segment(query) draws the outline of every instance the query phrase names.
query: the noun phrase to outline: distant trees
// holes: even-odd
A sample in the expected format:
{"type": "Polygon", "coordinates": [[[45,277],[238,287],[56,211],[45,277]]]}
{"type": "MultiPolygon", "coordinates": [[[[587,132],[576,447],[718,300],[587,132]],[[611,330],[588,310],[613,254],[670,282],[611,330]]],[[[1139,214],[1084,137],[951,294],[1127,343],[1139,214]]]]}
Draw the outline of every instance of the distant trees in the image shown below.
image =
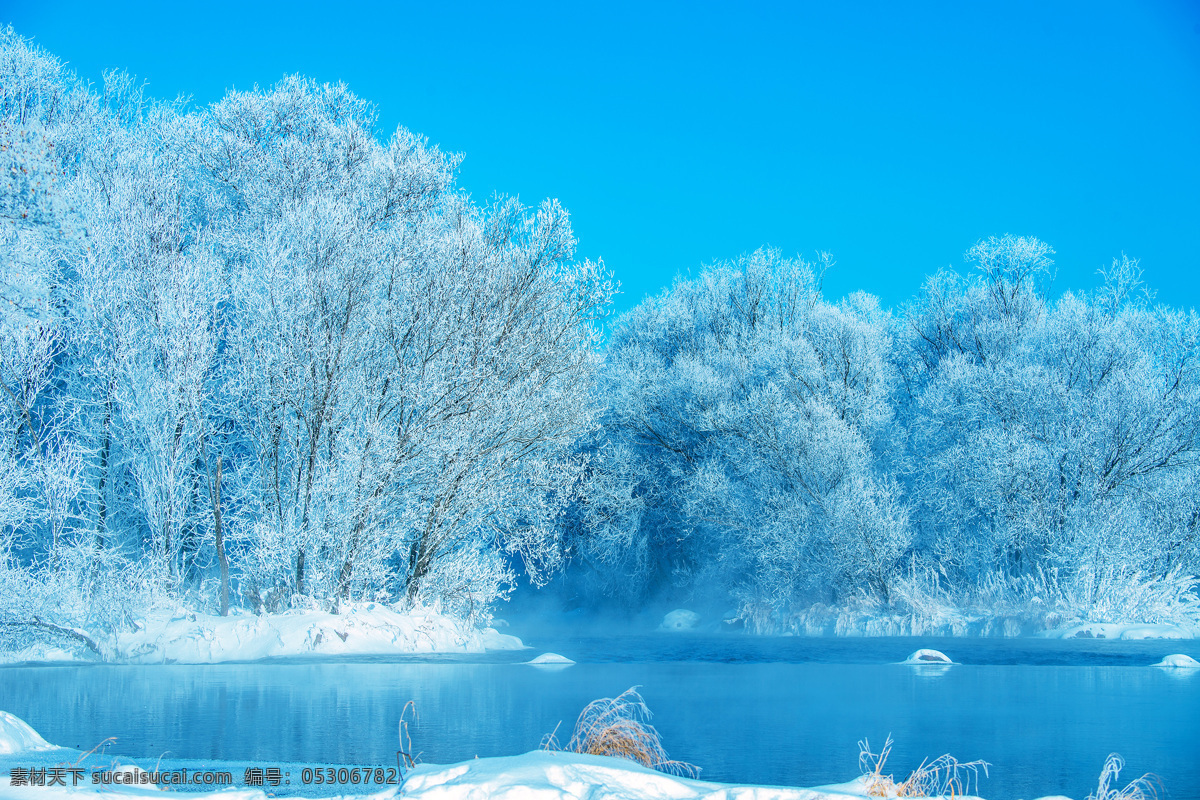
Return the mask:
{"type": "Polygon", "coordinates": [[[1083,592],[1200,571],[1197,493],[1200,437],[1200,319],[1190,313],[1150,305],[1136,261],[1123,257],[1104,273],[1104,286],[1094,294],[1068,293],[1054,303],[1047,298],[1052,249],[1036,239],[1006,236],[982,240],[967,252],[975,274],[937,273],[905,312],[893,318],[860,293],[834,306],[819,297],[820,268],[767,251],[710,269],[627,312],[614,326],[604,376],[609,405],[577,527],[576,551],[604,590],[633,600],[673,586],[676,594],[720,588],[762,629],[778,628],[772,616],[816,603],[892,603],[896,590],[950,592],[964,598],[985,587],[1039,585],[1046,592],[1083,592]]]}
{"type": "Polygon", "coordinates": [[[984,241],[971,250],[983,279],[966,283],[944,274],[931,279],[909,318],[901,356],[910,418],[909,485],[928,548],[970,574],[996,567],[1013,576],[1045,568],[1067,572],[1124,568],[1156,575],[1197,568],[1195,531],[1197,460],[1200,430],[1199,321],[1195,314],[1149,305],[1136,262],[1122,256],[1105,274],[1104,286],[1094,295],[1068,293],[1055,303],[1048,302],[1036,283],[1049,249],[1036,241],[1008,236],[984,241]]]}

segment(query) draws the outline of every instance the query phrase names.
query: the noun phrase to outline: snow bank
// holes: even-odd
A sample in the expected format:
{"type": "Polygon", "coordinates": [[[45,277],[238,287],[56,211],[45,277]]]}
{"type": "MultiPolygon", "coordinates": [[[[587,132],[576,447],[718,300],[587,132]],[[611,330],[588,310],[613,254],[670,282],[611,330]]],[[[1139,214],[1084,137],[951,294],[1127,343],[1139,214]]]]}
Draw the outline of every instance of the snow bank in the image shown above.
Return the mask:
{"type": "Polygon", "coordinates": [[[676,777],[649,769],[629,761],[608,757],[556,752],[536,751],[513,757],[478,759],[448,766],[420,765],[403,784],[404,797],[418,800],[570,800],[586,797],[590,800],[702,800],[833,800],[863,796],[795,788],[778,788],[719,784],[676,777]]]}
{"type": "Polygon", "coordinates": [[[7,712],[0,711],[0,754],[10,755],[33,751],[56,749],[48,743],[24,721],[7,712]]]}
{"type": "Polygon", "coordinates": [[[932,649],[919,649],[911,654],[906,660],[899,663],[911,665],[951,665],[955,663],[950,658],[940,651],[932,649]]]}
{"type": "Polygon", "coordinates": [[[1076,639],[1108,639],[1131,640],[1162,639],[1193,639],[1196,633],[1185,626],[1167,624],[1115,623],[1087,623],[1065,628],[1041,632],[1039,636],[1047,638],[1076,639]]]}
{"type": "Polygon", "coordinates": [[[36,643],[24,649],[10,652],[0,652],[0,664],[32,662],[51,662],[74,661],[78,660],[78,654],[74,652],[52,644],[36,643]]]}
{"type": "MultiPolygon", "coordinates": [[[[512,757],[476,759],[450,765],[419,765],[399,786],[376,792],[342,795],[346,798],[389,800],[401,796],[415,800],[642,800],[862,800],[869,796],[866,778],[809,789],[715,783],[666,775],[627,760],[562,752],[535,751],[512,757]]],[[[81,782],[78,786],[12,786],[7,770],[0,770],[0,796],[33,800],[75,800],[102,797],[106,800],[133,800],[160,797],[158,786],[81,782]]],[[[70,763],[79,763],[74,751],[49,745],[31,727],[11,714],[0,712],[0,755],[12,755],[37,750],[64,750],[70,763]]],[[[261,790],[234,786],[212,791],[183,792],[191,800],[265,800],[269,796],[261,790]]],[[[202,768],[240,773],[229,762],[205,761],[202,768]]],[[[128,764],[114,770],[140,774],[145,766],[128,764]]],[[[313,786],[316,798],[329,796],[313,786]]],[[[961,796],[959,800],[979,800],[972,796],[961,796]]],[[[1056,796],[1039,800],[1067,800],[1056,796]]]]}
{"type": "Polygon", "coordinates": [[[1191,669],[1200,668],[1200,662],[1185,654],[1173,654],[1165,656],[1160,662],[1158,662],[1152,666],[1191,669]]]}
{"type": "Polygon", "coordinates": [[[213,663],[289,656],[389,654],[446,652],[479,653],[489,650],[511,650],[525,647],[519,638],[490,629],[475,629],[452,617],[425,609],[401,612],[378,603],[353,603],[344,605],[339,615],[309,609],[260,616],[244,615],[218,617],[181,609],[173,613],[162,613],[140,622],[140,629],[117,636],[116,659],[136,663],[213,663]]]}

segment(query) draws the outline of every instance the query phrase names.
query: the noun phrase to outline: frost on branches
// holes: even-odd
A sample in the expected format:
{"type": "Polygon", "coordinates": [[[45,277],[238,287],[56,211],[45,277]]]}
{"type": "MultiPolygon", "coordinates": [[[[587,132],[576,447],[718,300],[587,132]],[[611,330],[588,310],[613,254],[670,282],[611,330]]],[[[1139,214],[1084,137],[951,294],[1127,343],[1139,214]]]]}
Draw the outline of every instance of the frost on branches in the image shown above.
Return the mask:
{"type": "Polygon", "coordinates": [[[1200,352],[1198,315],[1152,305],[1136,261],[1123,257],[1103,272],[1100,290],[1047,298],[1051,249],[1036,239],[1006,236],[983,240],[968,252],[972,275],[943,272],[929,278],[920,297],[894,317],[860,293],[834,305],[820,298],[818,266],[762,251],[733,264],[717,266],[630,311],[616,323],[603,378],[610,404],[574,530],[584,587],[637,600],[655,592],[725,596],[752,629],[891,634],[1026,632],[1087,621],[1200,624],[1195,576],[1200,570],[1200,352]]]}
{"type": "Polygon", "coordinates": [[[1049,296],[1053,250],[1033,237],[989,237],[968,250],[969,274],[940,271],[896,314],[862,292],[833,303],[820,294],[827,255],[809,263],[766,250],[706,270],[619,317],[603,350],[598,328],[614,289],[601,264],[576,261],[568,214],[553,201],[528,209],[512,198],[476,205],[453,183],[459,160],[402,128],[381,139],[372,107],[344,88],[295,77],[197,109],[153,100],[129,76],[111,72],[95,90],[7,28],[0,38],[0,645],[84,649],[103,656],[149,612],[256,613],[379,602],[444,611],[475,622],[522,577],[540,585],[571,557],[565,585],[588,601],[710,598],[758,631],[1003,634],[1105,621],[1200,626],[1195,577],[1200,570],[1200,318],[1152,303],[1136,261],[1121,256],[1095,291],[1049,296]]]}
{"type": "Polygon", "coordinates": [[[375,134],[373,109],[344,88],[293,77],[266,91],[234,92],[210,108],[191,110],[149,99],[127,75],[110,74],[97,92],[10,30],[0,32],[0,190],[0,437],[0,636],[20,645],[41,636],[98,649],[149,605],[185,600],[222,614],[235,604],[263,612],[311,602],[374,600],[431,605],[474,619],[511,586],[517,564],[536,583],[558,565],[559,519],[584,467],[574,442],[594,425],[597,409],[591,385],[599,350],[594,321],[605,313],[613,288],[599,264],[573,261],[574,240],[565,210],[550,201],[533,210],[505,198],[479,208],[453,186],[457,160],[401,128],[384,141],[375,134]]]}

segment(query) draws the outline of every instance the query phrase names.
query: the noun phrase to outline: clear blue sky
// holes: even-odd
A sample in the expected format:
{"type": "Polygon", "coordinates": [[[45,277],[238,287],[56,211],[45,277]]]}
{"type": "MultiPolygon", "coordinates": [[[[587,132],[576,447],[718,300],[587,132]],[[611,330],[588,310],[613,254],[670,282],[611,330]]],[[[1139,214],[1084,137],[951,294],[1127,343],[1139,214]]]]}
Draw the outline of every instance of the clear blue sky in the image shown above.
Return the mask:
{"type": "Polygon", "coordinates": [[[1139,258],[1161,301],[1200,308],[1200,1],[1143,2],[751,3],[367,3],[257,2],[151,3],[0,0],[0,16],[95,82],[104,68],[121,67],[144,79],[157,96],[189,95],[199,104],[297,71],[323,81],[342,81],[379,107],[382,131],[400,124],[464,155],[460,184],[481,200],[495,192],[517,194],[528,203],[555,196],[571,211],[583,256],[602,257],[624,286],[621,309],[668,285],[674,276],[770,243],[790,254],[830,250],[839,263],[825,283],[830,298],[862,288],[893,307],[915,294],[924,275],[948,264],[964,269],[961,253],[979,237],[1007,232],[1039,236],[1057,248],[1057,289],[1094,287],[1096,270],[1123,251],[1139,258]]]}

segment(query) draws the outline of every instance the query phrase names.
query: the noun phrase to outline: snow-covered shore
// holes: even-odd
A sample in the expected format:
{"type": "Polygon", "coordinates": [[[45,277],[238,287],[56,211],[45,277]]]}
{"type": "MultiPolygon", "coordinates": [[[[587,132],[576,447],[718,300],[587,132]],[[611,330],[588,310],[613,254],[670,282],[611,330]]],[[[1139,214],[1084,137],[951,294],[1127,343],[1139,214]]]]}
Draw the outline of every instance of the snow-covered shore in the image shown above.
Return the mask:
{"type": "MultiPolygon", "coordinates": [[[[136,630],[120,633],[105,648],[107,661],[143,664],[157,663],[206,664],[277,657],[446,653],[480,653],[490,650],[513,650],[525,647],[518,637],[500,633],[493,628],[475,628],[454,617],[428,609],[400,611],[378,603],[345,603],[337,614],[316,610],[298,610],[258,616],[239,612],[224,618],[181,608],[171,611],[158,611],[136,622],[136,630]]],[[[90,653],[45,646],[0,656],[0,662],[95,660],[90,653]]]]}
{"type": "MultiPolygon", "coordinates": [[[[813,789],[725,784],[671,776],[622,759],[561,752],[536,751],[510,757],[476,759],[451,765],[419,765],[398,784],[377,792],[363,786],[337,785],[333,792],[314,785],[299,793],[245,787],[243,765],[209,761],[203,769],[230,772],[235,780],[223,789],[187,791],[188,797],[224,800],[263,800],[272,795],[286,794],[296,797],[331,797],[391,798],[400,797],[420,800],[612,800],[858,800],[869,796],[865,778],[813,789]]],[[[34,800],[78,800],[101,796],[109,800],[139,800],[161,796],[159,787],[138,782],[145,770],[172,770],[178,765],[147,763],[114,765],[113,759],[50,745],[27,724],[12,715],[0,711],[0,797],[34,800]],[[63,772],[63,785],[30,785],[27,771],[14,781],[12,769],[45,770],[41,784],[52,767],[73,768],[80,776],[76,786],[71,770],[63,772]],[[92,774],[109,775],[109,782],[93,782],[92,774]]],[[[300,768],[287,771],[295,779],[301,772],[300,768]]]]}
{"type": "MultiPolygon", "coordinates": [[[[451,653],[470,654],[526,648],[521,639],[489,627],[477,628],[455,617],[425,607],[401,611],[379,602],[342,603],[337,613],[310,608],[256,616],[236,608],[225,618],[182,607],[156,610],[135,621],[133,629],[106,638],[78,631],[97,641],[101,655],[66,639],[40,643],[18,651],[0,652],[0,663],[105,661],[138,664],[207,664],[293,657],[451,653]]],[[[1168,639],[1190,640],[1200,635],[1200,630],[1186,625],[1131,623],[1088,623],[1034,633],[1034,638],[1121,640],[1168,639]]],[[[877,619],[870,624],[847,625],[835,630],[786,629],[775,634],[843,637],[917,635],[905,627],[885,625],[889,619],[877,619]]],[[[727,625],[699,624],[700,614],[678,610],[667,615],[657,631],[722,632],[745,634],[727,625]]],[[[943,638],[988,638],[978,631],[938,628],[918,634],[943,638]]],[[[993,638],[999,630],[989,630],[993,638]]]]}

